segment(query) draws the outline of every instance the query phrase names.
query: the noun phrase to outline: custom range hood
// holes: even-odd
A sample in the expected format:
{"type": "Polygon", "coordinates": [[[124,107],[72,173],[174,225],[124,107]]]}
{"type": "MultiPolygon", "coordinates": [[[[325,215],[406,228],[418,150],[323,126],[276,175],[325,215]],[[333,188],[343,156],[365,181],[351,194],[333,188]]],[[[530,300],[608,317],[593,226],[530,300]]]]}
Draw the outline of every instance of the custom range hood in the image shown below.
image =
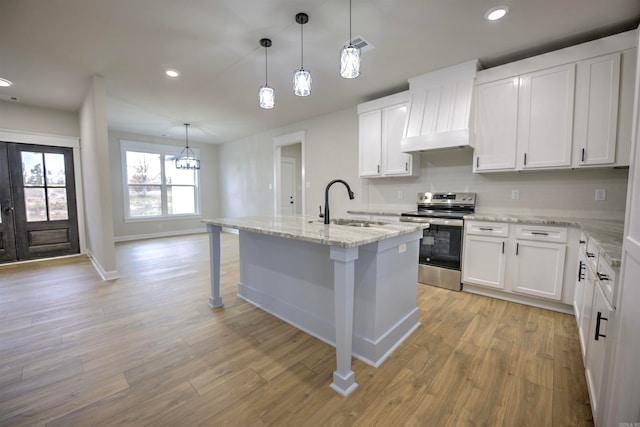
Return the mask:
{"type": "Polygon", "coordinates": [[[472,147],[470,124],[473,90],[476,73],[479,68],[478,60],[472,60],[458,65],[442,69],[410,79],[410,99],[408,117],[401,145],[401,152],[411,153],[465,147],[472,147]]]}

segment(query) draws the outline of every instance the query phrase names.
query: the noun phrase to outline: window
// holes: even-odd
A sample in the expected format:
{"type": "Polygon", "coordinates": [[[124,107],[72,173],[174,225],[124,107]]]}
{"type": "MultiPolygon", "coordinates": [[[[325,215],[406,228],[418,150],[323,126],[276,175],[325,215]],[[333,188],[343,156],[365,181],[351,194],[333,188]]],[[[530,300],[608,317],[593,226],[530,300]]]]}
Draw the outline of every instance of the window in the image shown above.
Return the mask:
{"type": "MultiPolygon", "coordinates": [[[[125,219],[140,219],[199,215],[199,170],[183,170],[175,168],[175,158],[180,152],[182,147],[146,143],[122,140],[121,144],[125,215],[125,219]]],[[[198,149],[194,149],[195,154],[199,155],[198,149]]]]}
{"type": "Polygon", "coordinates": [[[63,154],[23,151],[21,153],[24,198],[27,222],[51,221],[60,220],[68,220],[67,194],[66,189],[65,160],[63,154]]]}

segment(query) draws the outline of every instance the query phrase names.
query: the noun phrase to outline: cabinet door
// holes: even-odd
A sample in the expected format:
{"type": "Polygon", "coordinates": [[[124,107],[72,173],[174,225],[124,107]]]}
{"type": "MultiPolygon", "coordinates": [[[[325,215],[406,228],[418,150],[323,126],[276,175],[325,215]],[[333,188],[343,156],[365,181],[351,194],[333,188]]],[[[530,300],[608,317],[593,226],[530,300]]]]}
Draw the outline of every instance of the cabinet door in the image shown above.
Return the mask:
{"type": "Polygon", "coordinates": [[[565,255],[565,244],[520,240],[516,240],[515,263],[516,271],[515,281],[512,291],[555,300],[561,300],[565,255]]]}
{"type": "Polygon", "coordinates": [[[571,164],[575,75],[575,64],[569,64],[523,75],[520,78],[518,132],[519,156],[518,163],[524,169],[534,168],[569,167],[571,164]]]}
{"type": "Polygon", "coordinates": [[[585,365],[586,372],[586,376],[594,419],[597,419],[601,394],[606,348],[606,343],[607,327],[613,311],[606,300],[600,287],[597,283],[594,290],[593,305],[589,333],[590,342],[588,347],[585,365]]]}
{"type": "Polygon", "coordinates": [[[585,361],[590,341],[589,331],[591,324],[595,282],[595,276],[592,270],[585,264],[584,279],[581,284],[582,288],[582,296],[581,300],[578,327],[579,336],[583,358],[585,361]]]}
{"type": "Polygon", "coordinates": [[[487,236],[467,235],[464,242],[463,271],[463,282],[495,288],[504,289],[505,279],[505,239],[487,236]]]}
{"type": "Polygon", "coordinates": [[[615,162],[620,82],[620,52],[579,62],[577,66],[574,134],[574,148],[578,166],[591,165],[611,164],[615,162]]]}
{"type": "Polygon", "coordinates": [[[404,131],[407,116],[408,102],[404,102],[393,106],[385,107],[382,112],[382,145],[383,149],[382,168],[383,175],[411,175],[412,155],[401,152],[400,146],[404,131]]]}
{"type": "Polygon", "coordinates": [[[363,177],[374,176],[379,176],[381,172],[382,123],[382,115],[381,110],[374,110],[359,115],[359,176],[363,177]]]}
{"type": "Polygon", "coordinates": [[[515,169],[516,162],[517,115],[518,107],[518,94],[519,78],[516,77],[480,85],[476,87],[475,149],[474,171],[497,170],[504,170],[515,169]]]}

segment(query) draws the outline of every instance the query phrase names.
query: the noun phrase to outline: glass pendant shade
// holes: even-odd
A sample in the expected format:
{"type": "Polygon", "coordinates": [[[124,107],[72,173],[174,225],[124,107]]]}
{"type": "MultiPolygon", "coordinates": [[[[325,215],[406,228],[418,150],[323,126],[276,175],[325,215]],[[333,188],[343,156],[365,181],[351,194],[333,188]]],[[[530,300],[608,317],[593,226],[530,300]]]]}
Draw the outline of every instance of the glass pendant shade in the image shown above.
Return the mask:
{"type": "Polygon", "coordinates": [[[360,74],[360,50],[352,45],[348,45],[343,48],[341,52],[341,64],[340,75],[344,78],[350,79],[358,77],[360,74]]]}
{"type": "Polygon", "coordinates": [[[274,89],[268,86],[262,86],[259,90],[259,106],[264,109],[270,109],[274,108],[275,104],[275,94],[274,89]]]}
{"type": "Polygon", "coordinates": [[[295,72],[294,77],[294,91],[295,95],[300,96],[306,96],[310,95],[311,91],[312,78],[311,77],[310,72],[304,69],[300,69],[295,72]]]}

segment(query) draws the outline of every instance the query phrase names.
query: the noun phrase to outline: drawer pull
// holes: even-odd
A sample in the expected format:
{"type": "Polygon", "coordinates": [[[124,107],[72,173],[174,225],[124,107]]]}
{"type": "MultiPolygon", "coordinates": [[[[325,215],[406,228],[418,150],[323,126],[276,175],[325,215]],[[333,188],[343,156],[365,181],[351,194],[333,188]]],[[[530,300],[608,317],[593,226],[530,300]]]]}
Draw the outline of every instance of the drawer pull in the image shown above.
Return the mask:
{"type": "Polygon", "coordinates": [[[579,261],[578,280],[578,282],[580,282],[585,279],[584,273],[584,269],[585,271],[586,264],[581,261],[579,261]]]}
{"type": "Polygon", "coordinates": [[[493,231],[494,229],[490,227],[479,227],[479,230],[484,231],[493,231]]]}
{"type": "Polygon", "coordinates": [[[584,244],[587,242],[584,240],[579,240],[579,244],[584,244]]]}
{"type": "Polygon", "coordinates": [[[594,258],[595,256],[595,254],[587,251],[586,254],[587,257],[590,258],[594,258]]]}
{"type": "Polygon", "coordinates": [[[610,279],[610,277],[606,274],[598,272],[596,272],[596,274],[599,280],[604,281],[609,281],[610,279]]]}
{"type": "Polygon", "coordinates": [[[598,312],[597,315],[595,333],[595,340],[597,341],[601,337],[606,337],[606,335],[602,334],[600,334],[600,330],[601,320],[609,321],[608,320],[608,318],[603,317],[601,312],[598,312]]]}
{"type": "Polygon", "coordinates": [[[531,233],[532,235],[541,236],[547,236],[550,234],[546,232],[542,232],[532,231],[531,233]]]}
{"type": "Polygon", "coordinates": [[[519,252],[519,243],[517,243],[516,246],[516,250],[515,255],[518,256],[519,252]]]}
{"type": "Polygon", "coordinates": [[[505,243],[503,240],[502,245],[502,254],[506,253],[505,252],[505,243]]]}

